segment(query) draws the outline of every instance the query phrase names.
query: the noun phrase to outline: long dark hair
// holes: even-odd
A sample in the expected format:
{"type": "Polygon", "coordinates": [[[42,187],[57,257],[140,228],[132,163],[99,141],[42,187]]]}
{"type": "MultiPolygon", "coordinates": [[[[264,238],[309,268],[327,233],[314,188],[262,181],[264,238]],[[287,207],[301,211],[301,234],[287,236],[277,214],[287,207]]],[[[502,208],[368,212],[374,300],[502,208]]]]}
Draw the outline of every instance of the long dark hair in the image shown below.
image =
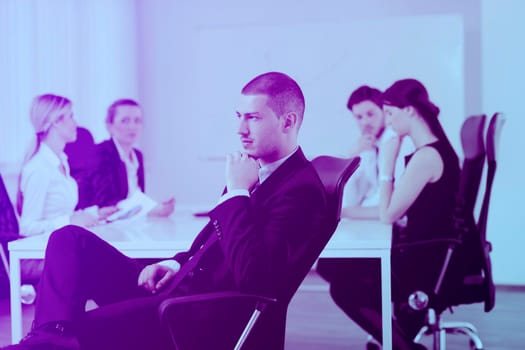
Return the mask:
{"type": "Polygon", "coordinates": [[[440,110],[430,99],[426,88],[421,82],[415,79],[403,79],[397,81],[388,88],[383,94],[383,101],[384,105],[388,105],[400,108],[411,106],[416,109],[418,113],[423,119],[429,127],[432,133],[440,140],[444,142],[452,149],[453,148],[438,118],[440,110]]]}

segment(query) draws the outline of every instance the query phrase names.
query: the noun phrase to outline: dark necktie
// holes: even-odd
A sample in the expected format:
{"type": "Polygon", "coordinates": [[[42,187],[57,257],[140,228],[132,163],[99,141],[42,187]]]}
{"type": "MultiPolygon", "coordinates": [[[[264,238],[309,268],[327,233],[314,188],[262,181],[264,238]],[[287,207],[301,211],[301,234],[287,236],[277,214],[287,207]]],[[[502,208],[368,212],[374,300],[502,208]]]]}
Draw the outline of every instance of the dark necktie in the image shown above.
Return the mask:
{"type": "MultiPolygon", "coordinates": [[[[168,294],[174,291],[181,282],[187,277],[192,276],[199,262],[199,261],[206,252],[208,250],[219,240],[219,236],[215,232],[211,232],[210,236],[207,239],[197,252],[183,265],[174,277],[174,278],[166,289],[166,291],[168,294]]],[[[216,227],[217,223],[215,222],[212,224],[216,227]]],[[[208,228],[213,229],[214,228],[208,228]]]]}
{"type": "Polygon", "coordinates": [[[259,180],[250,188],[249,193],[251,194],[255,192],[259,187],[261,183],[260,182],[259,180]]]}

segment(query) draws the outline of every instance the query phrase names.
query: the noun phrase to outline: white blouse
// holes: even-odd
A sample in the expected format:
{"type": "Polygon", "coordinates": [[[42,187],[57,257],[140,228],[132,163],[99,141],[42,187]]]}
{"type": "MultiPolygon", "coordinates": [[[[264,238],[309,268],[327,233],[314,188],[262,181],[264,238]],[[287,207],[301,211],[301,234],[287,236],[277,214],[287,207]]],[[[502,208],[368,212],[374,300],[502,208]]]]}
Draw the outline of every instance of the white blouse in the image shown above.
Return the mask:
{"type": "Polygon", "coordinates": [[[113,140],[119,154],[121,160],[124,162],[126,169],[128,188],[128,194],[127,198],[130,198],[137,190],[141,191],[138,185],[138,178],[137,174],[139,163],[136,155],[133,149],[131,153],[131,158],[125,154],[119,143],[114,139],[113,140]]]}
{"type": "Polygon", "coordinates": [[[23,203],[20,224],[21,235],[28,236],[51,232],[70,223],[70,217],[74,212],[78,199],[78,188],[76,182],[70,175],[67,157],[63,152],[59,157],[43,142],[38,151],[25,165],[22,170],[20,187],[23,195],[23,203]],[[62,165],[64,170],[60,170],[62,165]]]}

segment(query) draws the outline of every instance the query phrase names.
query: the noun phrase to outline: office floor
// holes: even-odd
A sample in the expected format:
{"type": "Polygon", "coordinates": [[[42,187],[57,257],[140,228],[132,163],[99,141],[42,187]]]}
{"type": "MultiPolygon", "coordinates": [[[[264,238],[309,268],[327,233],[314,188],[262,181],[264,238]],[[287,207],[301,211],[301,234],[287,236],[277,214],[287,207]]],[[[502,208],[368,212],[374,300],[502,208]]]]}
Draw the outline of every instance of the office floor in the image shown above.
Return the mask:
{"type": "MultiPolygon", "coordinates": [[[[333,303],[330,298],[327,285],[315,274],[311,272],[290,304],[288,316],[286,350],[343,350],[364,349],[367,335],[347,318],[333,303]]],[[[495,350],[525,349],[525,323],[522,318],[525,313],[525,288],[518,288],[500,287],[497,291],[496,309],[489,313],[484,313],[481,304],[463,306],[456,309],[454,315],[447,315],[446,319],[460,320],[473,322],[478,328],[486,349],[495,350]]],[[[8,345],[10,338],[10,327],[9,304],[7,299],[0,299],[0,346],[8,345]]],[[[470,349],[465,337],[457,335],[449,335],[447,343],[447,350],[470,349]]],[[[33,306],[24,306],[23,310],[25,330],[30,327],[34,310],[33,306]]],[[[423,339],[426,345],[430,344],[430,339],[423,339]]]]}

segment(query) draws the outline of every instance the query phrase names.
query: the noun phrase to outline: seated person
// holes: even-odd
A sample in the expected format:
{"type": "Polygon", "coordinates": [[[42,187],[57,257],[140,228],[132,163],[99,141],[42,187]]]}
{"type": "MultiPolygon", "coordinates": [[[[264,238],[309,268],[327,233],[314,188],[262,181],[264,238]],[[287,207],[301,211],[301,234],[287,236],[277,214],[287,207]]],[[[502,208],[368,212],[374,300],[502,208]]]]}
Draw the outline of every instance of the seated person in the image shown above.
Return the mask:
{"type": "Polygon", "coordinates": [[[31,122],[35,132],[36,139],[27,156],[21,171],[18,196],[21,213],[20,224],[20,231],[23,236],[28,236],[45,233],[49,233],[65,225],[72,224],[87,227],[94,225],[101,219],[115,210],[111,208],[101,208],[98,212],[96,209],[75,211],[78,199],[78,188],[76,182],[70,175],[68,160],[64,152],[65,144],[76,141],[77,133],[77,126],[73,116],[72,105],[71,101],[65,97],[49,94],[44,94],[36,97],[33,101],[30,116],[31,122]]]}
{"type": "MultiPolygon", "coordinates": [[[[360,136],[350,153],[350,157],[360,156],[361,160],[360,166],[352,176],[345,187],[343,199],[342,216],[353,219],[379,219],[379,211],[378,207],[379,201],[378,162],[378,150],[381,144],[396,134],[389,128],[385,128],[382,93],[377,89],[365,85],[358,88],[351,93],[347,103],[347,107],[355,118],[361,132],[360,136]]],[[[401,154],[408,154],[414,149],[411,141],[405,138],[402,145],[401,154]]],[[[405,165],[399,160],[396,165],[396,175],[400,175],[405,165]]]]}
{"type": "MultiPolygon", "coordinates": [[[[100,206],[118,206],[120,201],[130,198],[136,191],[145,192],[144,164],[142,152],[133,147],[141,136],[143,125],[143,116],[142,109],[136,101],[129,99],[120,99],[111,104],[107,112],[106,125],[111,138],[95,146],[95,155],[97,162],[92,178],[91,190],[93,194],[92,199],[92,204],[100,206]]],[[[174,211],[174,197],[152,208],[148,214],[155,216],[168,216],[174,211]]]]}
{"type": "MultiPolygon", "coordinates": [[[[21,171],[18,195],[18,203],[21,212],[20,225],[20,235],[27,236],[49,233],[63,226],[70,224],[87,227],[93,226],[116,210],[113,208],[91,208],[87,210],[75,210],[78,199],[78,188],[76,182],[70,175],[67,157],[64,152],[65,144],[76,141],[77,133],[77,126],[73,117],[72,104],[70,100],[64,97],[50,94],[45,94],[36,97],[33,101],[30,113],[30,119],[35,132],[36,139],[27,156],[21,171]]],[[[37,280],[41,274],[44,262],[40,259],[27,259],[22,262],[22,275],[24,279],[31,281],[37,280]]]]}
{"type": "MultiPolygon", "coordinates": [[[[325,190],[314,168],[305,157],[297,142],[304,111],[304,98],[301,90],[295,81],[283,73],[271,72],[256,76],[242,89],[237,114],[239,126],[237,131],[244,151],[229,154],[226,159],[226,190],[216,207],[209,212],[210,221],[198,235],[189,251],[177,254],[170,260],[146,266],[122,254],[92,233],[77,226],[69,226],[54,232],[49,239],[45,255],[46,267],[41,283],[41,294],[37,300],[33,331],[19,344],[5,349],[40,349],[57,345],[64,349],[128,349],[173,349],[167,331],[161,326],[157,310],[160,303],[168,297],[229,290],[260,294],[279,299],[286,293],[287,281],[293,277],[297,266],[302,266],[301,254],[324,227],[328,212],[325,190]],[[93,299],[100,308],[85,312],[86,299],[93,299]],[[258,184],[257,190],[250,194],[249,190],[258,184]]],[[[284,349],[284,334],[285,310],[278,304],[263,315],[247,340],[245,349],[284,349]]],[[[231,316],[225,314],[225,320],[234,321],[231,316]]]]}
{"type": "MultiPolygon", "coordinates": [[[[383,95],[386,123],[400,136],[387,140],[380,149],[380,191],[379,214],[382,221],[390,224],[406,215],[406,227],[399,231],[394,231],[393,244],[437,238],[448,238],[453,236],[453,213],[455,197],[459,182],[459,164],[457,156],[438,120],[439,109],[430,100],[426,89],[418,80],[406,79],[395,82],[383,95]],[[406,168],[394,187],[394,170],[402,138],[409,137],[416,147],[415,151],[405,158],[406,168]]],[[[395,317],[393,321],[393,341],[394,349],[419,349],[424,347],[411,341],[424,323],[424,313],[412,311],[406,305],[410,293],[416,290],[431,291],[445,255],[445,250],[434,249],[433,251],[392,251],[392,289],[395,317]]],[[[356,270],[352,264],[345,270],[346,259],[333,259],[340,262],[338,273],[323,275],[330,283],[330,293],[337,305],[351,318],[377,340],[382,341],[381,324],[381,289],[379,264],[372,265],[370,260],[363,261],[362,270],[356,270]]]]}

